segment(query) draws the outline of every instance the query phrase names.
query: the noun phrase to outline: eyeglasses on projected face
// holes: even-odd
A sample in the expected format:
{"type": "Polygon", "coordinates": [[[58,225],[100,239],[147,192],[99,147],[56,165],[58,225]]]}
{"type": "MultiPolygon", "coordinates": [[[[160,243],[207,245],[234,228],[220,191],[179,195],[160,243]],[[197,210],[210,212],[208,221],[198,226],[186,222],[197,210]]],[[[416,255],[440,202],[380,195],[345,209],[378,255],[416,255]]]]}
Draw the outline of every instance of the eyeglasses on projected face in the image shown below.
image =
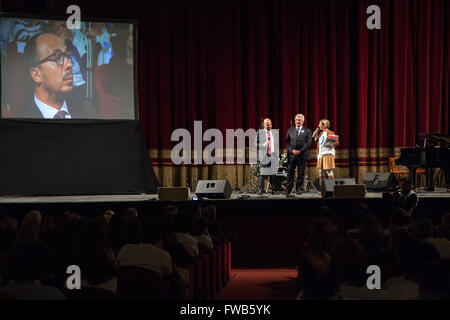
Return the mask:
{"type": "Polygon", "coordinates": [[[39,65],[48,61],[54,62],[55,63],[59,66],[63,66],[65,59],[64,61],[65,56],[70,61],[73,55],[71,51],[67,49],[66,50],[65,52],[60,51],[62,50],[57,49],[57,50],[47,57],[34,64],[33,67],[35,67],[39,65]]]}

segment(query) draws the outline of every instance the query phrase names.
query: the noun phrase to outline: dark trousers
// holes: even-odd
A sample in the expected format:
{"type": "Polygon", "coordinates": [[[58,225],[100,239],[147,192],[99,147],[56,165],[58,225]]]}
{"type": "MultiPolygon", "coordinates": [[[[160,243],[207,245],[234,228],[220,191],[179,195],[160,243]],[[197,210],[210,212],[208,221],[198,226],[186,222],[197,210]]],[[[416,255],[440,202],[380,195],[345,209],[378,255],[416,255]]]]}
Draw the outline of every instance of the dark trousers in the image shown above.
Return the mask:
{"type": "Polygon", "coordinates": [[[259,175],[258,178],[258,190],[259,192],[263,192],[264,190],[264,186],[266,178],[269,177],[269,181],[271,185],[271,190],[274,191],[275,187],[275,175],[259,175]]]}
{"type": "Polygon", "coordinates": [[[302,190],[306,165],[307,162],[306,157],[302,155],[298,156],[291,155],[289,158],[287,177],[286,191],[288,192],[292,191],[292,189],[294,184],[295,170],[297,167],[298,176],[296,184],[296,190],[298,191],[302,190]]]}

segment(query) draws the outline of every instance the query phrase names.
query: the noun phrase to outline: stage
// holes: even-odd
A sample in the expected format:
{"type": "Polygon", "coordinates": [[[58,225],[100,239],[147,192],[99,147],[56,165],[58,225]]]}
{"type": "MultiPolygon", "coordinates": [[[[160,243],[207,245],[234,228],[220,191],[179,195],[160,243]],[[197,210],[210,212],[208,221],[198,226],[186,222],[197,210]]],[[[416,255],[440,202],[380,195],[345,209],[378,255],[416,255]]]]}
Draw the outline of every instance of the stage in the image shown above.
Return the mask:
{"type": "MultiPolygon", "coordinates": [[[[48,204],[53,203],[102,203],[109,202],[113,203],[130,202],[149,202],[158,201],[157,194],[121,194],[117,195],[84,195],[70,196],[0,196],[0,204],[14,204],[21,203],[25,204],[42,203],[48,204]]],[[[260,195],[253,193],[249,193],[233,191],[231,195],[230,199],[205,199],[205,201],[219,201],[242,200],[286,200],[323,199],[319,192],[315,191],[306,192],[299,195],[293,195],[288,198],[283,194],[279,193],[274,195],[267,193],[260,195]]],[[[433,192],[421,191],[416,192],[420,199],[435,198],[450,198],[450,191],[440,187],[433,192]]],[[[382,199],[382,192],[367,192],[364,199],[382,199]]],[[[198,196],[194,193],[190,193],[189,200],[195,201],[198,196]]]]}
{"type": "MultiPolygon", "coordinates": [[[[38,209],[44,215],[58,216],[69,210],[90,217],[101,215],[105,210],[122,211],[129,207],[137,208],[141,217],[148,219],[157,218],[163,211],[164,207],[172,203],[179,207],[180,212],[197,213],[199,206],[215,205],[217,209],[217,221],[225,226],[238,236],[232,247],[232,259],[233,267],[267,266],[295,266],[297,253],[301,250],[306,239],[310,222],[317,216],[318,209],[323,206],[328,206],[334,210],[336,224],[345,225],[350,221],[355,206],[360,202],[366,203],[371,209],[373,213],[383,219],[387,211],[388,202],[382,198],[382,193],[367,193],[365,199],[323,199],[316,190],[290,198],[283,195],[273,195],[267,194],[260,196],[256,194],[233,192],[230,199],[213,199],[178,201],[157,201],[157,194],[123,195],[56,196],[23,197],[15,196],[0,196],[0,214],[13,216],[20,220],[27,211],[38,209]]],[[[444,189],[440,189],[433,192],[418,192],[419,202],[418,208],[437,216],[450,210],[450,193],[444,189]]],[[[194,198],[196,194],[191,193],[190,199],[194,198]]]]}

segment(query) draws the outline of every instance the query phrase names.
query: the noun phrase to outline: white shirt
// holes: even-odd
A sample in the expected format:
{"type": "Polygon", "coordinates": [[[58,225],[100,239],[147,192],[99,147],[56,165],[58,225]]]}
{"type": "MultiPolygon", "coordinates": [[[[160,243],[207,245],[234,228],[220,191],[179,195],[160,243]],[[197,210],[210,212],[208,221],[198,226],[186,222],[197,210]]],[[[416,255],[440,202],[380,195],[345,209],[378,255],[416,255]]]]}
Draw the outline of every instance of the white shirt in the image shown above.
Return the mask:
{"type": "Polygon", "coordinates": [[[197,239],[198,243],[203,245],[210,250],[213,250],[214,247],[213,244],[211,237],[208,235],[203,234],[199,236],[194,237],[197,239]]]}
{"type": "Polygon", "coordinates": [[[199,254],[198,241],[196,238],[186,233],[175,233],[176,237],[178,243],[181,243],[184,247],[186,252],[190,254],[190,255],[194,257],[198,257],[199,254]]]}
{"type": "Polygon", "coordinates": [[[441,260],[449,260],[450,258],[450,242],[448,239],[444,238],[434,238],[430,237],[422,240],[425,242],[427,242],[431,244],[439,251],[441,260]]]}
{"type": "Polygon", "coordinates": [[[54,118],[54,117],[58,111],[64,111],[67,113],[65,117],[66,119],[71,117],[70,113],[69,113],[66,101],[64,101],[63,105],[60,110],[57,109],[50,106],[46,104],[41,101],[34,94],[34,100],[36,105],[39,109],[45,119],[54,118]]]}
{"type": "Polygon", "coordinates": [[[22,281],[16,282],[11,280],[8,284],[4,285],[0,290],[0,295],[6,295],[10,294],[17,300],[66,300],[65,296],[59,289],[52,287],[47,286],[43,286],[38,280],[34,281],[22,281]]]}
{"type": "Polygon", "coordinates": [[[267,141],[268,135],[270,135],[271,147],[271,153],[274,153],[275,149],[274,140],[271,129],[269,132],[267,129],[263,129],[265,130],[266,143],[267,141]]]}
{"type": "Polygon", "coordinates": [[[331,154],[334,158],[335,156],[335,148],[333,147],[327,147],[323,145],[325,142],[327,138],[327,131],[323,131],[323,132],[319,138],[319,142],[318,159],[321,159],[324,155],[331,154]]]}
{"type": "Polygon", "coordinates": [[[406,279],[405,276],[399,276],[386,280],[383,288],[386,292],[389,300],[417,300],[419,297],[419,287],[417,283],[413,281],[406,279]]]}
{"type": "Polygon", "coordinates": [[[366,286],[360,287],[351,286],[342,284],[339,289],[338,295],[344,300],[387,300],[387,294],[385,290],[376,290],[378,289],[370,290],[366,286]]]}
{"type": "Polygon", "coordinates": [[[114,277],[105,282],[97,285],[93,285],[88,282],[87,280],[83,279],[81,281],[81,287],[91,287],[98,288],[111,291],[112,292],[117,292],[117,279],[118,278],[114,277]]]}
{"type": "Polygon", "coordinates": [[[172,260],[168,252],[152,244],[146,244],[142,243],[138,244],[128,244],[121,248],[116,261],[118,267],[125,266],[134,266],[149,269],[158,273],[159,275],[164,276],[172,273],[172,260]]]}

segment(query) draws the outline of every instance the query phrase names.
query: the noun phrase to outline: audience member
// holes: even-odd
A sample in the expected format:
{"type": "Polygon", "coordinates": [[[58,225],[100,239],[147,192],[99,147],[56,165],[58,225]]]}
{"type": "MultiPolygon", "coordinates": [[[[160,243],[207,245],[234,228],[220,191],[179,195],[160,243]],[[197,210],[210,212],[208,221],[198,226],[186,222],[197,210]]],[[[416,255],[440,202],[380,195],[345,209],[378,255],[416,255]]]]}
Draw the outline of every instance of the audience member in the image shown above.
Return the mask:
{"type": "Polygon", "coordinates": [[[367,204],[363,202],[359,202],[354,207],[352,211],[351,220],[350,224],[348,228],[346,228],[348,234],[356,236],[359,231],[360,224],[361,220],[361,218],[367,214],[371,214],[371,211],[367,204]]]}
{"type": "Polygon", "coordinates": [[[424,241],[430,243],[439,251],[441,260],[446,260],[450,259],[450,241],[445,238],[433,238],[434,234],[434,226],[433,222],[429,219],[421,219],[415,222],[414,222],[412,226],[413,234],[416,239],[424,241]]]}
{"type": "Polygon", "coordinates": [[[418,241],[410,241],[406,250],[405,254],[400,256],[403,261],[400,263],[404,266],[406,273],[400,276],[389,279],[384,283],[383,287],[387,292],[389,299],[398,300],[410,300],[419,298],[419,288],[418,281],[419,271],[422,266],[428,262],[439,262],[439,253],[435,247],[429,243],[418,241]]]}
{"type": "Polygon", "coordinates": [[[199,253],[198,243],[197,239],[189,234],[190,226],[189,222],[183,214],[178,214],[175,218],[175,225],[174,223],[175,231],[176,241],[184,246],[186,252],[190,254],[193,257],[198,257],[199,253]]]}
{"type": "Polygon", "coordinates": [[[339,290],[337,295],[342,299],[347,300],[381,300],[387,298],[385,290],[371,290],[367,288],[366,280],[368,276],[366,272],[368,266],[367,259],[364,249],[355,239],[342,239],[337,241],[331,250],[330,256],[334,274],[339,285],[339,290]]]}
{"type": "Polygon", "coordinates": [[[446,300],[450,299],[450,271],[448,267],[439,262],[428,262],[423,265],[420,271],[418,280],[419,284],[419,295],[420,299],[425,300],[446,300]]]}
{"type": "Polygon", "coordinates": [[[42,285],[40,280],[44,272],[49,270],[51,262],[50,252],[47,246],[44,242],[37,240],[26,240],[18,243],[8,259],[9,271],[11,278],[10,282],[0,289],[0,295],[8,294],[20,300],[65,300],[65,297],[61,291],[55,288],[42,285]]]}
{"type": "Polygon", "coordinates": [[[101,242],[94,240],[89,240],[84,242],[84,244],[81,248],[82,253],[80,259],[81,279],[82,277],[81,286],[82,288],[86,286],[99,288],[111,291],[112,292],[116,292],[117,288],[117,281],[114,260],[112,260],[108,250],[101,242]]]}
{"type": "Polygon", "coordinates": [[[450,213],[446,213],[441,217],[441,221],[439,229],[439,231],[443,237],[444,237],[449,240],[450,240],[450,213]]]}
{"type": "Polygon", "coordinates": [[[83,242],[95,240],[95,241],[100,243],[105,249],[107,253],[110,260],[113,261],[115,260],[115,255],[111,246],[108,238],[107,221],[104,216],[100,216],[87,221],[81,228],[81,234],[80,241],[83,242]]]}
{"type": "Polygon", "coordinates": [[[117,258],[117,267],[128,266],[136,266],[149,269],[155,272],[161,276],[166,276],[172,273],[172,260],[168,252],[162,249],[161,230],[159,226],[156,222],[151,221],[144,224],[143,229],[143,242],[136,244],[137,243],[126,244],[120,251],[117,258]]]}
{"type": "Polygon", "coordinates": [[[206,253],[212,251],[214,247],[213,242],[209,234],[206,219],[202,218],[203,217],[198,217],[194,222],[193,226],[193,230],[191,234],[197,239],[199,248],[201,252],[206,253]]]}
{"type": "Polygon", "coordinates": [[[297,300],[324,300],[337,299],[336,295],[338,287],[331,271],[331,260],[328,254],[324,250],[318,249],[308,249],[301,259],[298,269],[298,283],[300,291],[297,297],[297,300]]]}

